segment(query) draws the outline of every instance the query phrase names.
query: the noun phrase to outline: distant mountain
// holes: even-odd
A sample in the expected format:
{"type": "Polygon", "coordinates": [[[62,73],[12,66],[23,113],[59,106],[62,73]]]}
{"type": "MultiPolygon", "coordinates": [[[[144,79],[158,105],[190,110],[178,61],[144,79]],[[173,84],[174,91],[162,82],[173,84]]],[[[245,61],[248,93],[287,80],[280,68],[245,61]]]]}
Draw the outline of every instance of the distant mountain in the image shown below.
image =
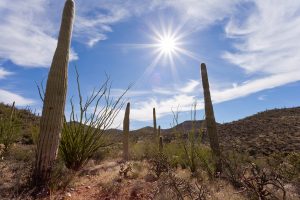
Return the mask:
{"type": "MultiPolygon", "coordinates": [[[[221,124],[217,124],[217,127],[221,145],[224,150],[234,149],[235,150],[247,152],[251,155],[268,155],[275,152],[281,152],[285,153],[293,151],[300,152],[300,107],[296,107],[292,108],[288,108],[268,110],[233,122],[221,124]]],[[[162,129],[161,132],[164,137],[164,142],[170,142],[175,139],[175,133],[178,132],[182,133],[183,137],[187,137],[187,133],[191,131],[194,127],[196,131],[196,136],[199,136],[200,129],[205,128],[205,121],[201,120],[196,121],[186,121],[168,129],[162,129]]],[[[31,130],[33,126],[38,126],[39,122],[39,117],[35,115],[28,109],[17,109],[16,115],[20,123],[22,138],[22,143],[30,143],[31,130]]],[[[134,140],[142,140],[154,137],[153,128],[148,126],[140,129],[131,131],[132,136],[134,140]]],[[[122,130],[116,129],[110,129],[106,131],[115,141],[120,142],[122,141],[122,130]]],[[[11,107],[7,105],[0,103],[0,118],[9,116],[11,107]]],[[[205,131],[202,136],[202,140],[204,143],[208,143],[208,138],[205,131]]]]}
{"type": "MultiPolygon", "coordinates": [[[[217,124],[218,133],[221,145],[224,150],[234,150],[246,152],[252,155],[268,155],[277,152],[287,153],[293,151],[300,152],[300,107],[296,107],[292,108],[288,108],[268,110],[233,122],[221,124],[217,124]]],[[[197,121],[185,121],[172,128],[161,130],[165,141],[169,142],[175,139],[175,132],[177,131],[184,132],[185,137],[187,137],[187,133],[191,131],[194,125],[197,134],[199,134],[199,130],[205,126],[205,121],[201,120],[197,121]]],[[[140,139],[153,137],[153,127],[146,127],[138,130],[132,131],[135,135],[138,134],[140,139]]],[[[208,143],[208,137],[206,132],[204,132],[202,137],[203,143],[208,143]]]]}

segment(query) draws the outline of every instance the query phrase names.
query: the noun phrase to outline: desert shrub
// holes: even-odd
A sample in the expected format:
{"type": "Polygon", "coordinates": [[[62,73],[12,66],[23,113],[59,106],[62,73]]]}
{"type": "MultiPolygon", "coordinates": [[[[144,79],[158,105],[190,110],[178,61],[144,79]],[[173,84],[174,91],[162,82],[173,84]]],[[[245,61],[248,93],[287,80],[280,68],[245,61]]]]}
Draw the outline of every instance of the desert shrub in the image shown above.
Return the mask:
{"type": "Polygon", "coordinates": [[[149,160],[150,167],[150,171],[154,173],[157,177],[158,179],[161,175],[162,174],[168,172],[170,168],[169,164],[168,159],[163,153],[157,153],[153,158],[149,160]]]}
{"type": "Polygon", "coordinates": [[[100,88],[96,90],[94,89],[90,96],[83,103],[80,86],[78,71],[77,74],[77,84],[79,105],[78,114],[72,99],[70,100],[71,110],[70,116],[68,122],[65,120],[62,132],[59,151],[64,162],[67,168],[74,170],[78,170],[88,162],[99,149],[109,146],[111,144],[106,135],[105,132],[112,124],[115,118],[124,104],[123,96],[127,90],[119,97],[115,98],[110,95],[110,89],[111,87],[109,77],[100,88]]]}
{"type": "Polygon", "coordinates": [[[38,125],[34,125],[31,127],[31,131],[30,129],[31,133],[32,143],[36,145],[38,141],[39,135],[39,126],[38,125]]]}
{"type": "Polygon", "coordinates": [[[105,159],[109,157],[110,157],[112,149],[111,151],[111,148],[107,147],[105,148],[101,148],[96,151],[92,156],[91,159],[95,161],[95,164],[99,164],[105,159]]]}
{"type": "Polygon", "coordinates": [[[158,184],[158,189],[155,194],[155,199],[162,199],[160,200],[168,199],[185,200],[183,199],[202,200],[206,200],[208,192],[207,188],[203,185],[197,182],[195,184],[191,184],[191,183],[181,178],[177,177],[171,171],[168,173],[166,173],[159,179],[158,184]]]}
{"type": "Polygon", "coordinates": [[[168,158],[171,167],[176,168],[179,166],[184,169],[185,168],[187,167],[187,159],[186,159],[183,147],[179,146],[176,142],[171,142],[173,143],[165,144],[164,148],[164,152],[165,154],[168,158]]]}
{"type": "Polygon", "coordinates": [[[150,159],[154,157],[158,151],[157,146],[157,145],[153,143],[153,142],[149,140],[145,140],[145,141],[138,142],[134,144],[131,145],[130,152],[131,157],[133,160],[137,160],[150,159]]]}
{"type": "Polygon", "coordinates": [[[284,187],[283,182],[277,174],[265,168],[261,168],[257,165],[253,163],[250,163],[243,171],[242,178],[242,182],[243,186],[247,189],[249,196],[256,199],[262,200],[273,199],[271,200],[280,199],[286,200],[286,192],[284,187]],[[278,189],[282,191],[282,196],[278,197],[276,193],[278,189]]]}
{"type": "Polygon", "coordinates": [[[21,161],[27,163],[32,164],[34,160],[34,153],[33,149],[25,149],[18,147],[20,146],[17,146],[13,147],[10,153],[10,156],[17,161],[21,161]]]}
{"type": "Polygon", "coordinates": [[[284,180],[289,181],[295,181],[299,183],[300,183],[300,153],[292,152],[290,154],[284,155],[280,153],[272,154],[267,160],[267,162],[270,168],[276,172],[276,173],[281,175],[284,180]]]}
{"type": "Polygon", "coordinates": [[[133,162],[132,165],[132,167],[135,171],[140,172],[142,171],[143,167],[142,163],[140,162],[133,162]]]}
{"type": "MultiPolygon", "coordinates": [[[[9,117],[4,116],[0,118],[0,144],[3,144],[4,146],[4,153],[8,151],[11,146],[17,139],[19,137],[20,125],[15,115],[15,110],[14,103],[13,103],[9,116],[9,117]]],[[[0,151],[1,153],[1,148],[0,151]]]]}
{"type": "Polygon", "coordinates": [[[103,185],[101,185],[103,189],[102,188],[101,195],[99,198],[100,199],[115,199],[115,197],[117,197],[122,188],[122,184],[120,180],[119,179],[115,179],[103,185]]]}
{"type": "Polygon", "coordinates": [[[180,127],[178,121],[179,115],[178,111],[176,112],[173,111],[173,126],[177,128],[175,128],[175,133],[178,146],[177,146],[181,151],[182,152],[178,154],[176,158],[178,158],[182,161],[181,164],[182,168],[188,167],[192,173],[195,173],[197,169],[197,156],[196,149],[200,147],[199,146],[201,143],[202,134],[203,130],[203,122],[200,128],[196,128],[196,111],[197,103],[195,102],[192,106],[191,113],[192,127],[190,131],[185,131],[184,126],[180,127]],[[198,137],[195,136],[198,135],[198,137]]]}
{"type": "Polygon", "coordinates": [[[67,168],[66,167],[62,159],[61,158],[57,159],[57,160],[53,166],[53,172],[52,170],[49,186],[50,191],[56,191],[62,189],[66,189],[72,182],[76,176],[77,172],[69,169],[67,168]]]}
{"type": "Polygon", "coordinates": [[[203,145],[200,145],[196,150],[197,159],[199,160],[199,166],[201,169],[205,171],[210,179],[214,179],[215,177],[215,166],[213,156],[211,149],[203,145]]]}
{"type": "Polygon", "coordinates": [[[228,152],[227,152],[222,155],[223,173],[222,175],[225,176],[226,179],[230,181],[233,186],[239,188],[243,186],[242,181],[241,183],[241,178],[243,174],[243,166],[250,162],[249,156],[248,158],[247,155],[243,155],[238,153],[234,151],[230,151],[228,152]]]}

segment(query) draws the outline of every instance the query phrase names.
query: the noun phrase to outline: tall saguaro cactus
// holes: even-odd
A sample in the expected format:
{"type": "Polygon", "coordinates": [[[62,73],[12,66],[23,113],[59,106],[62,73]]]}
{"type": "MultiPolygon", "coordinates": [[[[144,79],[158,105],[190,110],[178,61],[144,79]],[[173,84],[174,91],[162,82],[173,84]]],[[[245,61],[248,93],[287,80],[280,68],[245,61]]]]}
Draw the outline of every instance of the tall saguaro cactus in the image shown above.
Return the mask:
{"type": "Polygon", "coordinates": [[[124,119],[123,124],[123,158],[126,162],[129,158],[129,151],[128,147],[129,139],[129,128],[130,122],[129,118],[130,112],[130,103],[127,103],[124,119]]]}
{"type": "Polygon", "coordinates": [[[158,135],[157,134],[157,130],[156,117],[156,112],[154,107],[153,110],[153,126],[154,136],[158,135]]]}
{"type": "Polygon", "coordinates": [[[221,154],[218,137],[216,124],[215,120],[213,107],[210,93],[208,77],[206,66],[203,62],[201,65],[201,67],[202,83],[203,87],[205,106],[205,113],[206,119],[205,117],[206,122],[207,130],[212,151],[215,158],[216,172],[220,172],[222,171],[221,154]]]}
{"type": "Polygon", "coordinates": [[[53,163],[56,159],[63,122],[67,88],[67,78],[69,55],[73,24],[75,6],[73,0],[66,0],[62,16],[62,20],[56,49],[53,58],[50,70],[48,76],[43,108],[40,124],[40,131],[35,164],[35,170],[33,176],[33,180],[36,185],[41,186],[47,184],[50,178],[53,163]]]}

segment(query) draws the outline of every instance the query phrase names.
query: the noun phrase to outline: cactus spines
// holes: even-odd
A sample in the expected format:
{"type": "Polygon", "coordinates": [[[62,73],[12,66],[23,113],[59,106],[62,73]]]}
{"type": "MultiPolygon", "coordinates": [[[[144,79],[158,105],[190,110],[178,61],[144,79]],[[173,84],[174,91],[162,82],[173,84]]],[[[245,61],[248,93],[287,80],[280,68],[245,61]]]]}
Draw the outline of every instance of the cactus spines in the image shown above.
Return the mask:
{"type": "Polygon", "coordinates": [[[62,16],[62,20],[57,45],[48,76],[44,100],[42,115],[40,121],[40,131],[35,164],[35,168],[33,176],[33,180],[36,185],[41,186],[46,185],[49,181],[53,163],[56,159],[59,143],[60,136],[63,124],[65,104],[67,88],[67,76],[69,56],[69,52],[72,32],[74,15],[74,0],[66,0],[62,16]]]}
{"type": "Polygon", "coordinates": [[[126,110],[125,109],[125,114],[123,122],[123,158],[126,162],[129,158],[129,152],[128,148],[129,138],[129,126],[130,122],[129,118],[130,112],[130,103],[127,103],[126,110]]]}
{"type": "Polygon", "coordinates": [[[210,94],[209,84],[207,71],[206,66],[203,62],[201,65],[201,69],[202,81],[204,95],[205,109],[206,123],[208,135],[209,136],[210,146],[212,150],[213,154],[215,158],[216,172],[222,172],[221,154],[220,150],[218,137],[216,124],[214,114],[213,107],[210,94]]]}
{"type": "Polygon", "coordinates": [[[157,133],[157,129],[156,120],[156,112],[154,107],[153,109],[153,130],[154,128],[153,132],[154,130],[154,135],[158,134],[157,133]]]}

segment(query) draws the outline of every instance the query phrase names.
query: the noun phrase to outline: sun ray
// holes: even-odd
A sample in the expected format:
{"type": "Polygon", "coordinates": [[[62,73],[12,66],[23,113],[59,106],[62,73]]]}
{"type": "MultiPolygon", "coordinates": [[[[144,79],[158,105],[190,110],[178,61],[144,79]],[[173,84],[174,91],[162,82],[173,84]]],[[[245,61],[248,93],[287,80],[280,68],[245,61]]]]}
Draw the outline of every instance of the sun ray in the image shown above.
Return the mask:
{"type": "Polygon", "coordinates": [[[191,33],[184,31],[183,32],[184,24],[178,25],[174,29],[173,23],[166,24],[160,21],[160,28],[158,28],[152,24],[148,24],[152,32],[152,35],[149,35],[153,43],[143,44],[122,44],[129,48],[148,49],[153,49],[152,53],[154,54],[154,58],[152,62],[148,65],[140,79],[141,80],[153,72],[154,68],[161,62],[168,65],[170,68],[171,73],[174,79],[178,78],[176,61],[178,60],[182,63],[184,63],[183,56],[185,56],[198,61],[200,60],[198,56],[194,53],[186,49],[186,43],[184,43],[184,39],[191,33]]]}

